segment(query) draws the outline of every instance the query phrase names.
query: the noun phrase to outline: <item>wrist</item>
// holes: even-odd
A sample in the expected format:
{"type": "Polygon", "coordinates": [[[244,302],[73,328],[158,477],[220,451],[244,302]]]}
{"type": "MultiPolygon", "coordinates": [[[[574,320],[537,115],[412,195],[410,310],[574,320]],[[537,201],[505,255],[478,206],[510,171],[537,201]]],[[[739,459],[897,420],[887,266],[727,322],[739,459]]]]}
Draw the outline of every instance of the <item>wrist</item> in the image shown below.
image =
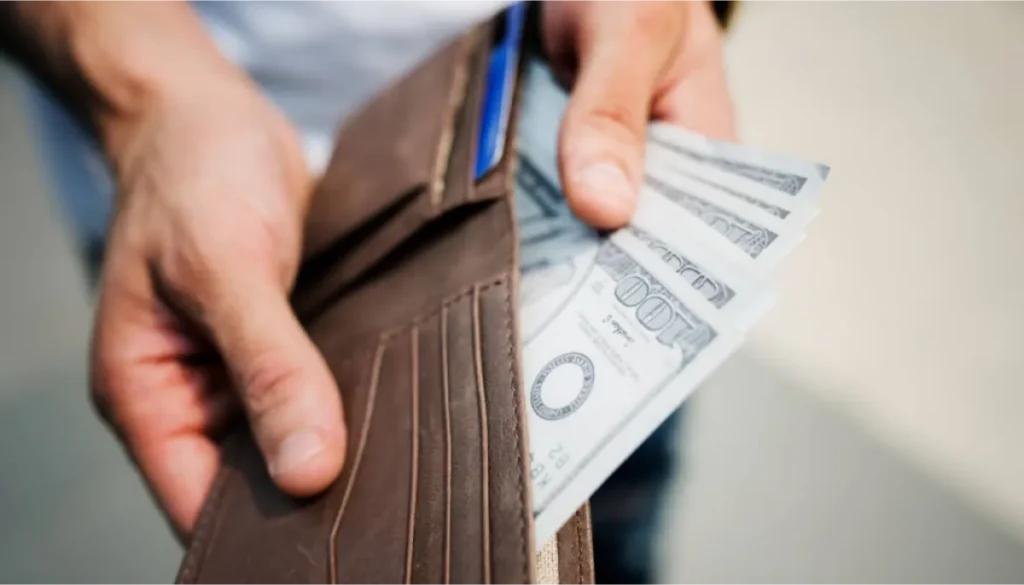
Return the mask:
{"type": "Polygon", "coordinates": [[[108,155],[113,155],[135,127],[162,104],[198,96],[211,86],[221,87],[251,84],[246,75],[225,58],[207,35],[198,17],[186,2],[72,2],[20,3],[19,18],[29,32],[34,51],[41,60],[46,79],[95,133],[108,155]]]}

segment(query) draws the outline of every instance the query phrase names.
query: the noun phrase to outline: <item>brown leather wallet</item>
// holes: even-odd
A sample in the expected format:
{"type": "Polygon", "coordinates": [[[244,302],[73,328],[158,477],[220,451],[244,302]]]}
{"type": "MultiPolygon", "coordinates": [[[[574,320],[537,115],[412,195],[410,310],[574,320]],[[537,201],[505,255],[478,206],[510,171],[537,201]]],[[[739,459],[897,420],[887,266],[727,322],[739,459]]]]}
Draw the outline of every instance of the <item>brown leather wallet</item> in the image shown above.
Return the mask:
{"type": "Polygon", "coordinates": [[[336,150],[309,211],[303,265],[291,299],[297,314],[327,361],[342,393],[349,439],[345,470],[324,494],[301,501],[286,497],[274,487],[246,427],[226,439],[224,464],[205,505],[178,576],[178,582],[455,582],[593,582],[589,516],[585,506],[539,554],[534,546],[528,445],[517,326],[517,230],[512,195],[516,115],[513,111],[502,161],[478,182],[473,179],[475,145],[493,23],[484,23],[453,41],[366,106],[339,133],[336,150]]]}

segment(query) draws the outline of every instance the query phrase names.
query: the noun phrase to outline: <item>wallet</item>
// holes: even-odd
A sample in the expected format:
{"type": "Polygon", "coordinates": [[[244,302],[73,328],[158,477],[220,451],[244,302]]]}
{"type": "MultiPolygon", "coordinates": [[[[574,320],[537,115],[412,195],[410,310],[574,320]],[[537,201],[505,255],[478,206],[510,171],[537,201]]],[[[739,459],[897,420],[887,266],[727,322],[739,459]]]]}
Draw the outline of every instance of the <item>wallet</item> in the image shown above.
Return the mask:
{"type": "Polygon", "coordinates": [[[478,180],[474,177],[476,144],[490,42],[496,22],[481,23],[450,42],[362,108],[340,129],[331,162],[311,203],[305,233],[303,262],[290,299],[297,315],[328,364],[342,394],[348,436],[344,472],[322,495],[302,500],[287,497],[274,486],[246,425],[241,425],[224,440],[224,461],[203,509],[176,580],[182,583],[245,582],[433,583],[594,582],[588,508],[582,507],[549,543],[534,543],[529,452],[518,329],[518,240],[513,194],[518,85],[501,161],[478,180]]]}

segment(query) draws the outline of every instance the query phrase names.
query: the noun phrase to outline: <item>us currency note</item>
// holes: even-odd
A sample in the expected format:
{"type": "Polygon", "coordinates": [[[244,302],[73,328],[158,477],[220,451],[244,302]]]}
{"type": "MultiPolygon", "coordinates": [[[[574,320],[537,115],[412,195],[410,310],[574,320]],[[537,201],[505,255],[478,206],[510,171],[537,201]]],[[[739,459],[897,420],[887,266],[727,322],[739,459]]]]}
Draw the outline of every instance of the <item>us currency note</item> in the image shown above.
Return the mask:
{"type": "Polygon", "coordinates": [[[759,208],[777,217],[805,226],[813,219],[817,212],[814,200],[807,191],[792,195],[775,190],[742,175],[734,174],[712,165],[704,164],[694,159],[679,155],[655,142],[648,142],[645,153],[648,166],[663,166],[673,176],[684,176],[710,187],[722,194],[759,208]]]}
{"type": "Polygon", "coordinates": [[[804,230],[802,219],[799,214],[788,213],[784,218],[760,206],[751,204],[748,199],[734,197],[720,189],[685,173],[679,172],[665,162],[657,160],[647,160],[645,167],[645,182],[662,192],[672,191],[685,194],[684,198],[691,199],[696,198],[748,221],[771,229],[778,234],[804,230]]]}
{"type": "Polygon", "coordinates": [[[740,336],[715,311],[709,302],[690,286],[679,285],[678,277],[641,243],[619,237],[620,232],[581,247],[565,271],[566,277],[551,284],[550,269],[523,274],[523,288],[534,289],[532,279],[544,279],[540,297],[524,304],[520,312],[523,326],[523,370],[531,448],[530,463],[537,543],[545,543],[618,466],[634,451],[737,346],[740,336]]]}
{"type": "MultiPolygon", "coordinates": [[[[573,262],[584,247],[598,245],[599,234],[575,218],[564,203],[564,198],[554,183],[554,170],[532,162],[529,155],[520,152],[516,183],[516,209],[520,224],[520,263],[523,274],[551,268],[544,278],[524,279],[521,296],[524,303],[532,302],[538,290],[564,278],[573,262]]],[[[753,276],[723,262],[712,249],[677,229],[670,229],[658,234],[631,225],[624,228],[622,237],[642,243],[684,281],[709,301],[726,319],[736,320],[743,330],[748,327],[774,303],[774,297],[763,282],[753,276]]]]}
{"type": "Polygon", "coordinates": [[[653,121],[648,128],[648,141],[664,147],[679,155],[710,165],[718,167],[728,172],[742,176],[780,192],[793,196],[803,195],[812,198],[817,198],[831,170],[827,165],[807,161],[794,157],[768,153],[755,148],[710,139],[671,124],[653,121]]]}
{"type": "Polygon", "coordinates": [[[712,251],[678,230],[660,235],[655,235],[635,226],[624,227],[618,235],[619,241],[632,240],[647,247],[684,283],[702,295],[717,311],[722,318],[736,325],[737,329],[745,332],[757,322],[775,303],[775,296],[763,281],[721,261],[712,251]]]}
{"type": "Polygon", "coordinates": [[[793,249],[804,237],[802,232],[784,229],[780,219],[765,213],[755,220],[750,219],[752,211],[740,212],[733,206],[714,201],[700,190],[683,188],[660,180],[648,174],[641,188],[636,212],[631,223],[651,233],[667,233],[672,230],[681,230],[712,247],[722,255],[723,260],[756,274],[764,274],[793,249]]]}
{"type": "Polygon", "coordinates": [[[775,301],[761,277],[802,240],[804,227],[815,212],[815,199],[828,173],[827,167],[709,140],[681,129],[653,124],[647,140],[648,162],[632,224],[609,235],[599,233],[575,219],[564,199],[556,163],[558,130],[568,97],[546,66],[538,61],[528,62],[518,135],[518,168],[515,178],[515,202],[519,229],[520,321],[536,543],[543,546],[628,456],[699,386],[738,345],[743,334],[775,301]]]}

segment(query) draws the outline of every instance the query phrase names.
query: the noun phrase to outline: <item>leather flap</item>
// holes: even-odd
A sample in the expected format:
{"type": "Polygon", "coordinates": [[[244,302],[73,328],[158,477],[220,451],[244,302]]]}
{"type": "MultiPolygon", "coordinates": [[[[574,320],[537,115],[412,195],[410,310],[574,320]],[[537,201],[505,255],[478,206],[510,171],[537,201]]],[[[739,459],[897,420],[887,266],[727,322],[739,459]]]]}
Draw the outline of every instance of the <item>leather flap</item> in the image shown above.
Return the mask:
{"type": "MultiPolygon", "coordinates": [[[[308,227],[306,258],[292,300],[302,318],[311,319],[323,306],[391,254],[427,224],[468,204],[500,197],[508,191],[493,188],[482,190],[472,181],[492,26],[486,22],[465,34],[396,85],[341,132],[336,154],[315,198],[308,227]],[[419,145],[439,167],[430,169],[428,182],[410,181],[428,176],[425,157],[389,155],[379,142],[388,136],[402,145],[394,150],[399,154],[409,145],[419,145]],[[421,110],[431,107],[430,113],[418,112],[418,119],[390,115],[390,108],[399,108],[428,87],[435,97],[416,103],[421,110]],[[365,137],[371,130],[363,127],[374,121],[380,124],[369,142],[365,137]],[[450,93],[444,102],[438,100],[441,87],[450,93]],[[439,69],[454,75],[429,77],[439,69]],[[354,151],[362,154],[347,158],[354,151]]],[[[510,160],[502,160],[484,181],[492,183],[495,175],[511,174],[510,160]]]]}
{"type": "Polygon", "coordinates": [[[412,197],[426,192],[431,199],[439,197],[451,147],[456,116],[464,99],[470,56],[478,35],[468,34],[456,39],[384,91],[344,124],[337,137],[336,148],[310,208],[305,231],[305,251],[307,255],[316,254],[335,241],[350,234],[359,226],[405,197],[412,197]]]}

